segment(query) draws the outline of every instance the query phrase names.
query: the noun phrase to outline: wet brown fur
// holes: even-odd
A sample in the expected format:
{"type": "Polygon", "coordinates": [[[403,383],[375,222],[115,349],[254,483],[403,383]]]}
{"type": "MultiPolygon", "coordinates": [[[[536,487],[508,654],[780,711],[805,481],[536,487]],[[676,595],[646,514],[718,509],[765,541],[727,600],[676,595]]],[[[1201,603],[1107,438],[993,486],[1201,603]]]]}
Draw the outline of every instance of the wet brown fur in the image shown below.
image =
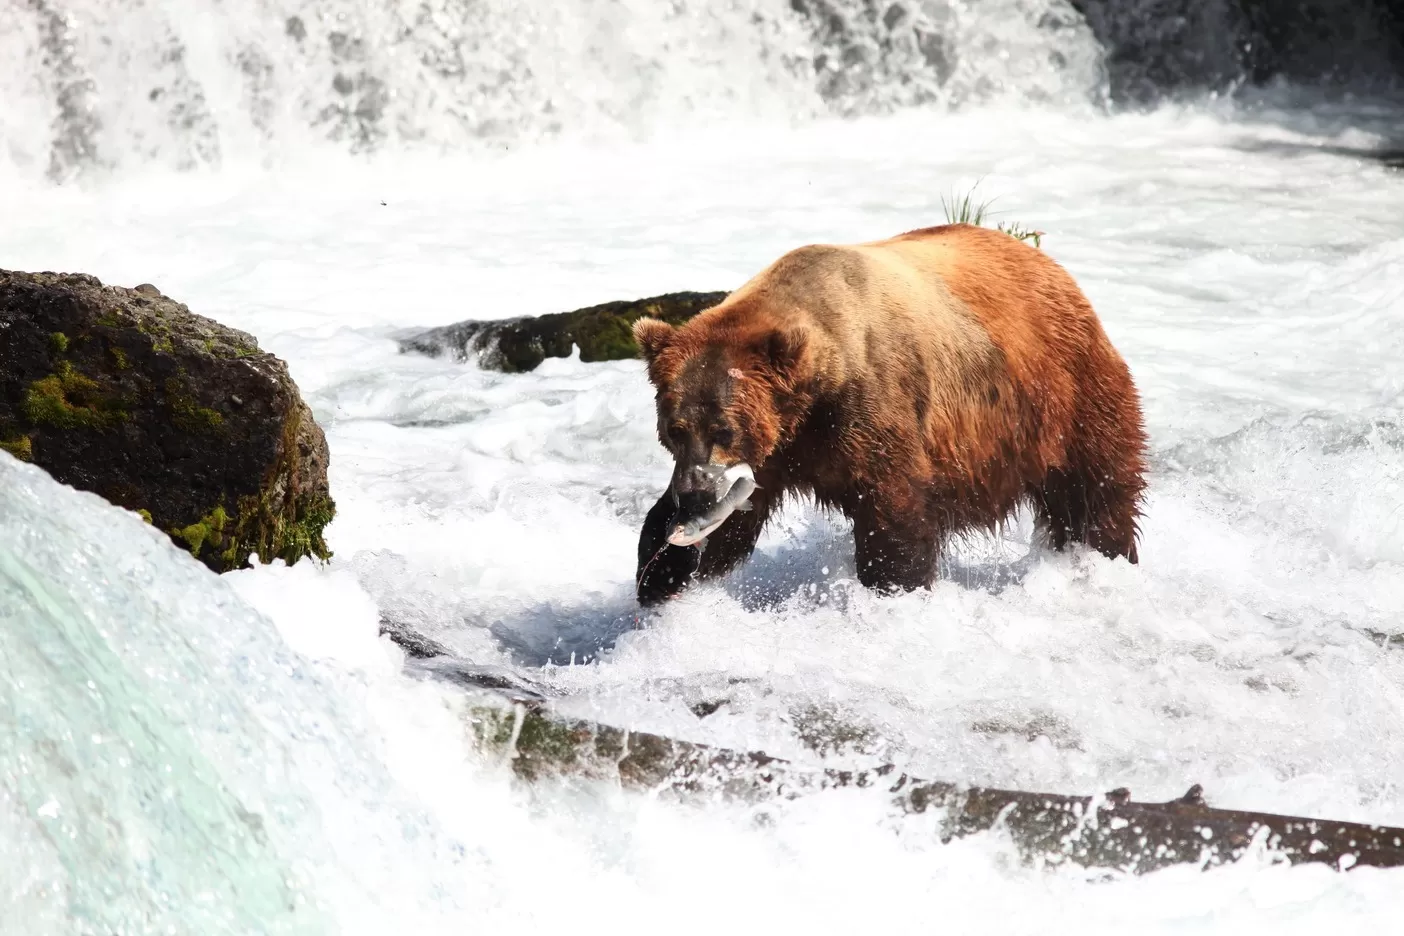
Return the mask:
{"type": "Polygon", "coordinates": [[[1111,344],[1088,301],[1067,272],[1046,254],[1001,232],[958,223],[912,231],[886,240],[847,246],[814,245],[789,252],[714,307],[677,329],[651,318],[636,322],[635,332],[657,392],[660,440],[680,459],[728,464],[742,459],[753,466],[758,486],[750,513],[735,513],[709,538],[698,577],[722,575],[750,555],[764,523],[785,493],[809,494],[854,522],[858,576],[869,587],[915,588],[931,584],[942,545],[954,533],[995,528],[1023,499],[1032,503],[1041,529],[1055,549],[1075,540],[1134,563],[1146,441],[1137,392],[1127,366],[1111,344]],[[730,445],[714,445],[719,430],[732,429],[730,445]]]}

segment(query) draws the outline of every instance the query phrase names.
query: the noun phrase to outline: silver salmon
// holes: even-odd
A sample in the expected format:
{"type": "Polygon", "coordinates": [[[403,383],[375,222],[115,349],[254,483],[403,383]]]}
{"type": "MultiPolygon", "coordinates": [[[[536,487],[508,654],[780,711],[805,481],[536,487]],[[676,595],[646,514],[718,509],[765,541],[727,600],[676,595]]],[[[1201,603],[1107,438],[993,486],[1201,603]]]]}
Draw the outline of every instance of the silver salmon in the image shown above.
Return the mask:
{"type": "Polygon", "coordinates": [[[712,508],[701,515],[676,525],[667,540],[670,544],[680,546],[691,546],[704,539],[727,519],[733,511],[751,511],[749,497],[756,488],[752,469],[746,463],[740,463],[725,470],[718,480],[718,488],[725,491],[712,508]]]}

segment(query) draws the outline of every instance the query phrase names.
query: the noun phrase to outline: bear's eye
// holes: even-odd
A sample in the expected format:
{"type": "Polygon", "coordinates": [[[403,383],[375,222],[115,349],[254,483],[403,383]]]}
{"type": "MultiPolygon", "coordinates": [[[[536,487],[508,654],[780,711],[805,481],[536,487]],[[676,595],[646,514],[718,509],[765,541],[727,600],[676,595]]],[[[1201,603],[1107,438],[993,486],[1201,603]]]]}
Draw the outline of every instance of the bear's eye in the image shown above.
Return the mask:
{"type": "Polygon", "coordinates": [[[683,445],[686,441],[687,431],[685,426],[679,423],[673,423],[668,426],[667,431],[667,435],[670,441],[677,445],[683,445]]]}
{"type": "Polygon", "coordinates": [[[731,429],[725,427],[721,427],[716,430],[713,436],[713,442],[714,446],[722,448],[730,448],[734,441],[734,435],[731,429]]]}

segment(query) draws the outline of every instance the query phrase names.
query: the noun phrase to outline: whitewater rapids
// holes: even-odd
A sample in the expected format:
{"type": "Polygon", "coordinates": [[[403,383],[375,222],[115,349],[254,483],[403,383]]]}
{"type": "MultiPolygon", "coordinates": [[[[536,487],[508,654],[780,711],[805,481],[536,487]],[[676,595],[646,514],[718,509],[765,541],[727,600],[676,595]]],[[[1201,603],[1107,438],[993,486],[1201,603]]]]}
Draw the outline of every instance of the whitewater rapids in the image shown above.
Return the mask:
{"type": "Polygon", "coordinates": [[[124,176],[87,189],[11,180],[0,267],[87,272],[119,285],[149,282],[284,357],[328,435],[338,516],[327,532],[335,560],[212,576],[137,519],[0,454],[0,927],[5,933],[540,932],[817,933],[940,928],[966,934],[1387,931],[1404,913],[1398,872],[1240,867],[1204,874],[1187,867],[1105,886],[1017,869],[992,838],[938,845],[925,819],[894,820],[878,793],[839,791],[756,814],[725,803],[680,807],[614,791],[521,791],[469,749],[453,692],[402,677],[397,650],[375,635],[381,613],[414,625],[476,663],[508,666],[565,692],[564,711],[698,740],[808,759],[796,713],[819,706],[874,732],[878,754],[921,776],[1080,794],[1127,786],[1138,799],[1171,798],[1199,781],[1212,804],[1404,825],[1404,648],[1404,505],[1404,177],[1359,154],[1380,142],[1368,125],[1206,105],[1111,117],[1021,109],[922,114],[601,147],[563,142],[498,156],[384,157],[365,165],[325,153],[276,175],[241,170],[124,176]],[[941,221],[940,196],[975,183],[1007,218],[1046,232],[1042,245],[1082,283],[1143,392],[1154,464],[1139,567],[1083,553],[1027,555],[1027,517],[999,537],[961,543],[933,592],[879,600],[854,587],[846,526],[797,504],[768,532],[753,563],[724,583],[697,588],[638,627],[631,595],[637,525],[669,476],[641,363],[552,360],[523,376],[397,353],[394,335],[412,326],[552,311],[672,289],[728,289],[797,244],[874,238],[941,221]],[[703,720],[692,705],[727,700],[703,720]]]}

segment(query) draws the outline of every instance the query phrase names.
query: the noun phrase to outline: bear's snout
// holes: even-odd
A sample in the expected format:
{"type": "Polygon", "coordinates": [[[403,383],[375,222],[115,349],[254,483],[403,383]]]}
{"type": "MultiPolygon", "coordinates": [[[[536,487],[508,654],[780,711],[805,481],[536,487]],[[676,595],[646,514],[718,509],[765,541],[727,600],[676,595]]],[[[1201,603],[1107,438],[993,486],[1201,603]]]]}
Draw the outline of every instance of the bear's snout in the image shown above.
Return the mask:
{"type": "Polygon", "coordinates": [[[708,464],[676,464],[672,486],[676,497],[681,498],[696,494],[706,494],[715,502],[715,488],[718,476],[725,469],[708,464]]]}
{"type": "Polygon", "coordinates": [[[703,516],[716,505],[717,499],[714,492],[708,487],[686,492],[677,492],[677,520],[681,522],[703,516]]]}

